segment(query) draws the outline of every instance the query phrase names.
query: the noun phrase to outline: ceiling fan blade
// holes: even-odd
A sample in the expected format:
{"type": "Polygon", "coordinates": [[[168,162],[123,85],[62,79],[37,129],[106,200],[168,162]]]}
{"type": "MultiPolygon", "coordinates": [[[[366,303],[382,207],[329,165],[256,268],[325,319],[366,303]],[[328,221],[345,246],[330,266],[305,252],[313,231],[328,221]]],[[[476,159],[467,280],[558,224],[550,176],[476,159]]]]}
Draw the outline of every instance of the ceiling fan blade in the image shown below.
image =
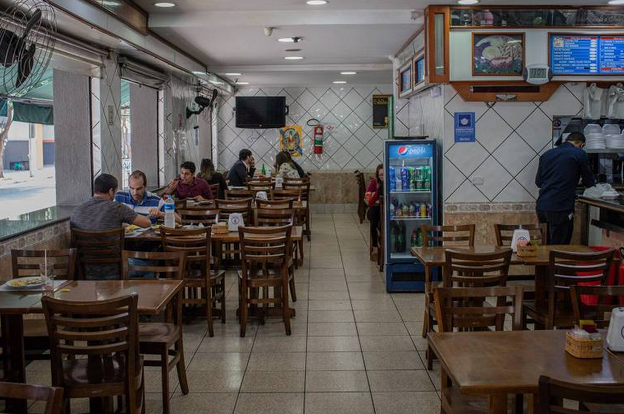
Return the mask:
{"type": "Polygon", "coordinates": [[[32,16],[30,18],[25,28],[20,41],[24,42],[32,28],[40,22],[42,18],[42,14],[41,10],[37,9],[36,9],[32,16]]]}
{"type": "Polygon", "coordinates": [[[15,85],[17,89],[27,80],[31,73],[34,66],[35,60],[35,56],[36,48],[34,44],[25,52],[21,55],[18,64],[18,73],[15,85]]]}

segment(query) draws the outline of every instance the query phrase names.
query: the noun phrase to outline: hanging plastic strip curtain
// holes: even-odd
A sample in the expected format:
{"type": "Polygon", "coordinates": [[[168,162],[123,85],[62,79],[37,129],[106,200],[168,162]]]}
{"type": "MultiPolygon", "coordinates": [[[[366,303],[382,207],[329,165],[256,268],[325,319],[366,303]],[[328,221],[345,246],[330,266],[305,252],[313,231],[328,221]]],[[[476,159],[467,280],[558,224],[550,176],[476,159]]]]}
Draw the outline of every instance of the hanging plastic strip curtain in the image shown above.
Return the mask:
{"type": "MultiPolygon", "coordinates": [[[[48,125],[54,125],[53,114],[53,107],[19,102],[13,102],[13,120],[18,122],[33,123],[48,125]]],[[[6,100],[0,100],[0,117],[7,117],[7,107],[6,100]]]]}

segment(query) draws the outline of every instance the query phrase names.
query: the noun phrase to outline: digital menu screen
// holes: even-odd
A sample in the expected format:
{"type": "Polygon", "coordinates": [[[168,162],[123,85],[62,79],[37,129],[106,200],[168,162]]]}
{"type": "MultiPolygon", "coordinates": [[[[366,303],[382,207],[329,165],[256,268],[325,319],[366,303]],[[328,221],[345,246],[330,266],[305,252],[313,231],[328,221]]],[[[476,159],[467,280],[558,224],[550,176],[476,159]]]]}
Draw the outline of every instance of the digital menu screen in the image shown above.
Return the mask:
{"type": "Polygon", "coordinates": [[[597,75],[624,74],[624,35],[589,35],[567,34],[550,34],[550,65],[553,75],[597,75]]]}

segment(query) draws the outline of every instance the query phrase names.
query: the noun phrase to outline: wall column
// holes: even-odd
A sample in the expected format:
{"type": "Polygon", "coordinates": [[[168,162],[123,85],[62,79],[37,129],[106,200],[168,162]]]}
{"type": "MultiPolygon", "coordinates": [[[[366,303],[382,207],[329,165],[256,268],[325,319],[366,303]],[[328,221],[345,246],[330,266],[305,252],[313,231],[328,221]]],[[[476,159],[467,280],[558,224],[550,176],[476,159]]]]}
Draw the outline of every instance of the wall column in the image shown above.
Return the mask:
{"type": "Polygon", "coordinates": [[[91,152],[90,81],[89,77],[75,74],[55,69],[53,73],[54,119],[55,145],[56,195],[57,205],[70,206],[77,205],[83,202],[92,195],[91,170],[91,152]]]}
{"type": "Polygon", "coordinates": [[[158,91],[153,88],[131,84],[130,89],[131,144],[132,170],[140,170],[146,173],[149,187],[158,186],[158,91]]]}

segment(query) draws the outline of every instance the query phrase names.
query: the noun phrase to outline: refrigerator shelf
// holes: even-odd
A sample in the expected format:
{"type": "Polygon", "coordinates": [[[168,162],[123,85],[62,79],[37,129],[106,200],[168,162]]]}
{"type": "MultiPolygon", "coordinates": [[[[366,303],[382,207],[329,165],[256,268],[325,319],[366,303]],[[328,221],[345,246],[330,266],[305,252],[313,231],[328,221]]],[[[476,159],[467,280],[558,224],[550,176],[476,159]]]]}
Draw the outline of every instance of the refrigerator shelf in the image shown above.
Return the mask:
{"type": "Polygon", "coordinates": [[[429,194],[432,192],[429,190],[415,190],[411,191],[390,191],[390,194],[429,194]]]}
{"type": "Polygon", "coordinates": [[[431,217],[391,217],[390,221],[400,221],[398,220],[408,221],[413,220],[411,221],[420,220],[430,220],[433,218],[431,217]]]}

